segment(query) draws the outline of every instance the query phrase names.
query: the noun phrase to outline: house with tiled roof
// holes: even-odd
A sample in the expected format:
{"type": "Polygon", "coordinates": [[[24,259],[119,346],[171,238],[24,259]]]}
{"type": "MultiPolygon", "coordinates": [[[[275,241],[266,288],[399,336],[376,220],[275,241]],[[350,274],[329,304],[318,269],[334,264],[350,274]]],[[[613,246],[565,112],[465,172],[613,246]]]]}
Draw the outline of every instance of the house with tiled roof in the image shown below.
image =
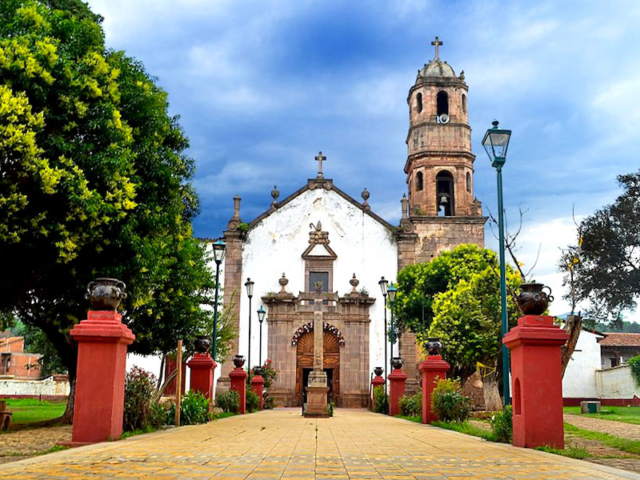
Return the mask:
{"type": "Polygon", "coordinates": [[[625,363],[632,357],[640,355],[640,333],[604,333],[605,337],[599,340],[601,350],[602,368],[611,368],[625,363]]]}

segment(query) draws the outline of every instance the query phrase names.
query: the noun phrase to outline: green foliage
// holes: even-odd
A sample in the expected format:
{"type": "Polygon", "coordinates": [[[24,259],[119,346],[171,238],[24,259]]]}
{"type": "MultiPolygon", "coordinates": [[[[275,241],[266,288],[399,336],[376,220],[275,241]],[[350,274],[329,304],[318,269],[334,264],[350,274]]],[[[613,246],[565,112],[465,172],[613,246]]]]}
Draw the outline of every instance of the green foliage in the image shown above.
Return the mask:
{"type": "Polygon", "coordinates": [[[640,386],[640,355],[630,358],[628,361],[629,366],[630,364],[631,369],[631,373],[637,386],[640,386]]]}
{"type": "Polygon", "coordinates": [[[615,436],[610,434],[587,430],[576,427],[565,422],[564,426],[565,431],[580,437],[591,440],[595,440],[608,446],[631,454],[640,455],[640,441],[615,436]]]}
{"type": "Polygon", "coordinates": [[[62,402],[55,402],[41,401],[34,399],[7,399],[7,410],[12,411],[13,413],[11,425],[17,425],[50,420],[60,417],[64,411],[66,406],[66,401],[62,402]]]}
{"type": "Polygon", "coordinates": [[[571,445],[564,449],[564,450],[552,448],[547,446],[535,447],[535,449],[544,452],[551,453],[576,459],[585,459],[591,457],[591,455],[586,448],[571,445]]]}
{"type": "Polygon", "coordinates": [[[409,417],[421,417],[422,413],[422,393],[417,393],[413,395],[403,395],[399,400],[398,405],[402,416],[409,417]]]}
{"type": "Polygon", "coordinates": [[[461,423],[457,422],[437,421],[439,422],[432,422],[432,426],[455,431],[465,434],[485,439],[489,441],[495,441],[493,433],[484,429],[478,427],[470,424],[466,422],[461,423]]]}
{"type": "Polygon", "coordinates": [[[247,223],[241,222],[238,226],[238,231],[243,232],[247,232],[249,228],[249,226],[247,223]]]}
{"type": "Polygon", "coordinates": [[[374,388],[374,392],[373,411],[376,413],[389,414],[389,402],[388,395],[385,394],[384,386],[379,386],[374,388]]]}
{"type": "Polygon", "coordinates": [[[40,365],[40,371],[43,378],[54,374],[63,374],[67,373],[67,367],[62,361],[58,352],[52,343],[41,329],[28,325],[24,325],[21,333],[25,340],[25,348],[28,353],[37,353],[41,355],[38,361],[40,365]]]}
{"type": "Polygon", "coordinates": [[[611,407],[602,408],[599,413],[585,414],[580,413],[580,407],[564,407],[564,412],[566,413],[584,416],[593,418],[597,418],[631,424],[640,425],[640,407],[632,407],[628,406],[620,407],[611,407]]]}
{"type": "Polygon", "coordinates": [[[459,379],[442,379],[437,382],[432,394],[432,410],[439,420],[446,422],[455,422],[462,423],[467,421],[471,412],[471,399],[463,394],[459,379]]]}
{"type": "MultiPolygon", "coordinates": [[[[182,397],[180,413],[180,425],[192,425],[206,423],[210,420],[209,408],[210,402],[201,392],[190,390],[182,397]]],[[[174,407],[174,416],[175,414],[175,405],[174,407]]]]}
{"type": "Polygon", "coordinates": [[[335,408],[335,404],[333,401],[329,401],[328,404],[327,410],[329,415],[329,417],[333,417],[335,408]]]}
{"type": "Polygon", "coordinates": [[[246,406],[246,410],[249,414],[259,410],[260,404],[260,398],[256,393],[249,389],[247,389],[246,394],[246,400],[245,404],[246,406]]]}
{"type": "Polygon", "coordinates": [[[273,368],[271,359],[267,359],[264,363],[262,369],[262,376],[265,382],[264,385],[264,389],[263,398],[264,396],[263,405],[263,409],[273,409],[275,406],[275,402],[274,398],[270,396],[270,391],[274,381],[276,380],[278,375],[278,371],[273,368]]]}
{"type": "Polygon", "coordinates": [[[228,390],[227,392],[220,393],[216,396],[215,401],[216,405],[220,408],[225,412],[229,412],[238,413],[240,410],[240,397],[237,391],[233,390],[228,390]]]}
{"type": "Polygon", "coordinates": [[[495,439],[495,441],[505,443],[511,443],[513,436],[513,419],[512,406],[508,405],[501,411],[492,416],[491,421],[491,426],[495,439]]]}
{"type": "Polygon", "coordinates": [[[163,405],[153,402],[156,385],[156,379],[154,375],[138,367],[133,367],[131,371],[126,374],[125,381],[125,393],[123,419],[123,427],[124,431],[128,431],[156,429],[165,424],[167,415],[165,407],[163,405]]]}

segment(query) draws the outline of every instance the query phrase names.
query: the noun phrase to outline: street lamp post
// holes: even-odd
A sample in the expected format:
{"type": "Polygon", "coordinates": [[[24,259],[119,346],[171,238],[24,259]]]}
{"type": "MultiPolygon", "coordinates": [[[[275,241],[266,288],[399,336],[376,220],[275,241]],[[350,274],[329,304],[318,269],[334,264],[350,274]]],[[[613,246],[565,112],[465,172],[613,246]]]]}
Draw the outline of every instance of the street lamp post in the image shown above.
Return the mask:
{"type": "Polygon", "coordinates": [[[219,280],[220,266],[225,257],[226,245],[221,239],[213,243],[212,245],[214,256],[214,260],[216,264],[216,275],[215,292],[214,315],[213,337],[212,342],[212,347],[213,357],[215,361],[216,356],[217,334],[218,303],[219,287],[219,280]]]}
{"type": "Polygon", "coordinates": [[[262,305],[259,310],[257,312],[260,326],[259,355],[259,367],[262,367],[262,328],[263,322],[265,318],[266,312],[263,307],[262,305]]]}
{"type": "Polygon", "coordinates": [[[385,337],[384,348],[384,357],[385,389],[385,394],[387,394],[387,379],[386,381],[387,373],[388,358],[387,355],[388,345],[388,341],[387,334],[388,336],[387,327],[387,295],[388,281],[382,276],[380,281],[378,282],[381,289],[382,294],[384,298],[384,333],[385,337]]]}
{"type": "Polygon", "coordinates": [[[396,338],[395,338],[394,315],[394,305],[396,299],[397,289],[392,282],[387,289],[387,293],[390,305],[391,315],[390,340],[391,344],[390,351],[391,355],[391,359],[393,359],[393,348],[396,338]]]}
{"type": "Polygon", "coordinates": [[[251,310],[254,282],[248,277],[245,285],[247,293],[249,300],[249,317],[248,340],[248,371],[251,371],[251,315],[252,311],[251,310]]]}
{"type": "MultiPolygon", "coordinates": [[[[492,122],[493,127],[487,130],[482,143],[497,173],[499,240],[500,278],[501,304],[502,330],[502,339],[508,331],[508,319],[506,285],[505,246],[504,235],[504,210],[503,201],[502,168],[506,161],[506,156],[511,134],[511,130],[499,129],[499,121],[492,122]]],[[[505,406],[511,403],[509,383],[509,374],[510,370],[509,351],[503,343],[502,347],[503,367],[503,382],[504,402],[505,406]]]]}

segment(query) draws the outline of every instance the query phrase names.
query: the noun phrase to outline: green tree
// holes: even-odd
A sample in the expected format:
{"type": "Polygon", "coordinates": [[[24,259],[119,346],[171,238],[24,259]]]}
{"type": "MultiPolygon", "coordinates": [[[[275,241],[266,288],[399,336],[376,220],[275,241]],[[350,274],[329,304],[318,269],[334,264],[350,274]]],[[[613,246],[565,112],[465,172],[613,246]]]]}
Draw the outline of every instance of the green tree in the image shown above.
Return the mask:
{"type": "MultiPolygon", "coordinates": [[[[213,310],[200,307],[212,304],[214,282],[210,269],[206,244],[192,237],[191,221],[198,211],[198,200],[190,184],[195,162],[184,154],[189,144],[175,117],[169,116],[167,96],[147,73],[142,64],[120,52],[108,51],[104,45],[104,34],[95,16],[83,11],[83,3],[72,0],[50,1],[49,5],[67,10],[56,10],[34,0],[6,0],[0,3],[0,219],[0,311],[13,313],[27,324],[42,330],[57,352],[74,386],[77,350],[69,335],[70,329],[86,316],[85,285],[97,276],[111,276],[125,281],[129,296],[121,306],[126,324],[136,333],[136,340],[129,350],[144,354],[174,351],[178,337],[189,343],[197,334],[210,332],[213,310]]],[[[64,416],[71,419],[73,404],[71,400],[64,416]]]]}

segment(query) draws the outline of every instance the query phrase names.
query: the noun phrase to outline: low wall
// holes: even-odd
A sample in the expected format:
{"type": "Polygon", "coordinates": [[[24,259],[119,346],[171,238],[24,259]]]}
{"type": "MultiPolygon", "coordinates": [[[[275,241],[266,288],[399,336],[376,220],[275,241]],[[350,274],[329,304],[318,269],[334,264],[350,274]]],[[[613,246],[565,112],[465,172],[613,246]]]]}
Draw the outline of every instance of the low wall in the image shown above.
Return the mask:
{"type": "Polygon", "coordinates": [[[640,388],[636,383],[631,374],[631,367],[626,364],[619,366],[595,371],[595,381],[597,393],[597,397],[567,397],[563,398],[563,402],[564,406],[579,406],[581,401],[600,401],[603,406],[640,406],[640,388]]]}
{"type": "Polygon", "coordinates": [[[70,387],[67,377],[54,376],[41,380],[28,380],[0,379],[0,398],[36,398],[44,400],[55,400],[64,399],[69,395],[70,387]]]}

